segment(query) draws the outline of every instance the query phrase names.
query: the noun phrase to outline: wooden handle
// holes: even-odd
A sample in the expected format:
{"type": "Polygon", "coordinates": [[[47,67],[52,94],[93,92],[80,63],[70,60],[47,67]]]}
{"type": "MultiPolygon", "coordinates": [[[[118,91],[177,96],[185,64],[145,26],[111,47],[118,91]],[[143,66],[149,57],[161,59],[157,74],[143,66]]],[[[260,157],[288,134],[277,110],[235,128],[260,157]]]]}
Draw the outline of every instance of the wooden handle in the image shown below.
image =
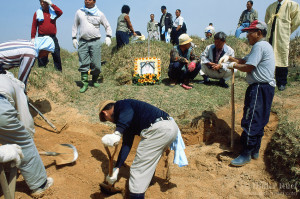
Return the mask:
{"type": "Polygon", "coordinates": [[[105,145],[105,149],[108,155],[109,161],[109,176],[112,176],[113,168],[113,163],[114,157],[116,153],[116,152],[118,149],[118,145],[116,145],[114,151],[112,155],[111,154],[111,153],[108,147],[106,146],[105,145]]]}
{"type": "Polygon", "coordinates": [[[234,89],[234,84],[235,78],[234,69],[230,69],[232,70],[232,74],[231,89],[231,110],[232,114],[230,115],[232,115],[231,120],[231,147],[232,149],[234,145],[234,141],[233,137],[235,129],[235,106],[234,89]]]}

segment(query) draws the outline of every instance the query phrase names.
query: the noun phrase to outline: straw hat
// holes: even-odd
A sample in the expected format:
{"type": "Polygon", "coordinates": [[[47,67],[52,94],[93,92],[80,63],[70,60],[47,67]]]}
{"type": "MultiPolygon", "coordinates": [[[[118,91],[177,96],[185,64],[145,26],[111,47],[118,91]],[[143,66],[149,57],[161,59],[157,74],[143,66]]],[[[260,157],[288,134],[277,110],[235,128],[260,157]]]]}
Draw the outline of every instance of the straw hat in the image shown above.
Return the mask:
{"type": "Polygon", "coordinates": [[[184,45],[191,42],[193,40],[187,35],[189,34],[181,34],[179,37],[179,45],[184,45]]]}
{"type": "Polygon", "coordinates": [[[106,105],[110,104],[111,103],[116,103],[116,101],[110,100],[105,100],[101,102],[100,102],[98,106],[99,110],[99,115],[100,119],[101,122],[105,122],[106,121],[104,117],[103,119],[103,115],[100,114],[102,112],[106,105]]]}

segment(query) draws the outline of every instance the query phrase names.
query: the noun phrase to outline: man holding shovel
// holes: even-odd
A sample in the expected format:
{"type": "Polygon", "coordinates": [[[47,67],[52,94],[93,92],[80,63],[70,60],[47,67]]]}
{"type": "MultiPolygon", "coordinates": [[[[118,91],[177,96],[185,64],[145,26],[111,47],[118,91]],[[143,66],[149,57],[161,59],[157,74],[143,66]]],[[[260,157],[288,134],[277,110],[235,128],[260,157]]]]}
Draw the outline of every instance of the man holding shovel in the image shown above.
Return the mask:
{"type": "Polygon", "coordinates": [[[228,67],[232,69],[234,68],[247,73],[246,80],[249,85],[247,89],[245,97],[243,117],[241,123],[243,130],[241,137],[242,150],[239,156],[235,159],[231,161],[231,165],[236,166],[242,166],[251,161],[251,159],[258,159],[259,155],[259,150],[261,145],[261,141],[264,134],[264,128],[268,122],[276,84],[274,79],[275,65],[275,59],[272,47],[265,39],[267,32],[267,25],[263,22],[256,20],[251,23],[249,27],[243,29],[244,32],[248,32],[247,36],[249,44],[253,46],[250,53],[242,59],[228,57],[231,62],[228,67]]]}
{"type": "Polygon", "coordinates": [[[135,135],[141,136],[141,140],[138,146],[136,155],[130,169],[129,187],[131,199],[143,199],[146,191],[154,174],[157,164],[166,148],[175,140],[178,134],[178,127],[175,121],[167,113],[152,105],[141,101],[130,99],[126,99],[115,102],[111,100],[104,101],[99,104],[99,118],[101,122],[109,121],[116,124],[116,128],[114,133],[105,135],[102,139],[102,143],[107,146],[114,146],[118,144],[123,136],[122,147],[119,154],[112,176],[107,176],[106,180],[109,184],[113,185],[117,180],[120,167],[123,165],[129,153],[133,143],[135,135]]]}
{"type": "Polygon", "coordinates": [[[18,161],[17,165],[24,179],[32,192],[32,196],[37,197],[43,195],[45,190],[49,188],[53,183],[53,179],[47,176],[46,170],[40,157],[32,137],[35,131],[34,127],[34,123],[28,108],[27,98],[24,92],[25,87],[24,83],[13,77],[13,74],[0,68],[0,140],[0,144],[12,144],[12,146],[20,145],[21,148],[24,155],[23,159],[18,161]]]}

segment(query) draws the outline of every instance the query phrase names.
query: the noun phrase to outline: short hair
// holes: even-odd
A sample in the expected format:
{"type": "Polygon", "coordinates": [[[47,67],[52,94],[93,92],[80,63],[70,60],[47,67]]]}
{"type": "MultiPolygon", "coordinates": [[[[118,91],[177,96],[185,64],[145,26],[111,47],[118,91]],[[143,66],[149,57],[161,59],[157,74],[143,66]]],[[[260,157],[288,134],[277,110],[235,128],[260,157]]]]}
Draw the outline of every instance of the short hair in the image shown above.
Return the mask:
{"type": "Polygon", "coordinates": [[[181,13],[181,10],[179,9],[175,10],[178,11],[181,13]]]}
{"type": "Polygon", "coordinates": [[[267,34],[267,30],[265,29],[261,29],[263,30],[259,29],[259,32],[260,30],[264,38],[265,37],[266,37],[267,34]]]}
{"type": "Polygon", "coordinates": [[[150,16],[153,15],[154,17],[154,14],[150,14],[150,16]]]}
{"type": "Polygon", "coordinates": [[[165,8],[167,7],[163,5],[162,7],[161,5],[161,10],[167,9],[165,8]]]}
{"type": "Polygon", "coordinates": [[[252,0],[248,0],[250,1],[247,1],[248,4],[248,2],[252,5],[253,5],[253,1],[252,0]]]}
{"type": "Polygon", "coordinates": [[[227,35],[223,32],[219,32],[215,34],[214,39],[216,40],[220,40],[224,42],[226,42],[226,39],[227,35]]]}
{"type": "Polygon", "coordinates": [[[209,23],[209,25],[213,25],[213,23],[209,23]]]}
{"type": "Polygon", "coordinates": [[[123,13],[129,14],[130,10],[130,7],[127,5],[123,5],[121,11],[123,13]]]}

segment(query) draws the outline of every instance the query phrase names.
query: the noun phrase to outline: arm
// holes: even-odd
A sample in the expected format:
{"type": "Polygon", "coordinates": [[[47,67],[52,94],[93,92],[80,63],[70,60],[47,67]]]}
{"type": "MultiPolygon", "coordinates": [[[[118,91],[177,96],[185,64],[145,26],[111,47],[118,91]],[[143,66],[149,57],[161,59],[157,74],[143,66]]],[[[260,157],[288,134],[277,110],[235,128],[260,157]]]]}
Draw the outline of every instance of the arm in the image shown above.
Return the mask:
{"type": "Polygon", "coordinates": [[[237,58],[230,56],[229,57],[228,61],[232,62],[236,62],[238,64],[244,64],[247,62],[243,59],[237,58]]]}
{"type": "Polygon", "coordinates": [[[179,22],[179,24],[177,28],[176,29],[177,32],[182,26],[183,24],[183,19],[184,18],[180,17],[179,22]]]}
{"type": "Polygon", "coordinates": [[[246,64],[236,64],[232,67],[243,72],[247,72],[250,73],[254,68],[255,70],[255,66],[246,64]]]}
{"type": "Polygon", "coordinates": [[[130,19],[128,15],[127,14],[124,18],[127,23],[127,25],[130,30],[134,35],[135,33],[135,32],[132,26],[130,19]]]}
{"type": "Polygon", "coordinates": [[[110,25],[107,19],[103,13],[101,16],[101,23],[104,27],[106,32],[106,36],[108,37],[112,37],[112,30],[110,25]]]}
{"type": "Polygon", "coordinates": [[[35,38],[35,37],[37,30],[37,24],[36,13],[35,11],[33,18],[32,24],[31,35],[31,39],[35,38]]]}
{"type": "Polygon", "coordinates": [[[258,13],[255,9],[254,11],[254,20],[252,21],[258,20],[258,13]]]}
{"type": "Polygon", "coordinates": [[[134,139],[134,135],[124,135],[123,138],[122,146],[120,151],[118,157],[115,167],[120,168],[124,163],[127,158],[132,146],[134,139]]]}
{"type": "Polygon", "coordinates": [[[150,28],[150,22],[148,22],[147,25],[147,31],[149,34],[150,28]]]}
{"type": "Polygon", "coordinates": [[[51,6],[54,10],[57,16],[55,19],[59,18],[63,13],[61,9],[56,6],[57,5],[52,4],[51,6]]]}
{"type": "Polygon", "coordinates": [[[74,23],[72,27],[72,39],[76,39],[77,38],[77,34],[79,22],[78,11],[77,11],[75,15],[74,23]]]}
{"type": "Polygon", "coordinates": [[[188,64],[189,62],[186,58],[179,56],[179,54],[177,50],[173,48],[170,53],[170,61],[173,62],[177,62],[175,61],[182,63],[188,64]]]}
{"type": "Polygon", "coordinates": [[[241,15],[238,23],[238,27],[242,25],[240,24],[242,24],[244,15],[244,10],[241,15]]]}
{"type": "Polygon", "coordinates": [[[293,5],[292,8],[293,9],[290,15],[291,21],[291,33],[293,33],[300,25],[300,10],[299,5],[298,3],[294,3],[297,5],[293,5]]]}
{"type": "MultiPolygon", "coordinates": [[[[269,7],[268,7],[265,14],[265,20],[264,20],[267,25],[268,25],[269,19],[270,21],[270,16],[269,7]]],[[[268,31],[270,31],[269,29],[268,31]]]]}

